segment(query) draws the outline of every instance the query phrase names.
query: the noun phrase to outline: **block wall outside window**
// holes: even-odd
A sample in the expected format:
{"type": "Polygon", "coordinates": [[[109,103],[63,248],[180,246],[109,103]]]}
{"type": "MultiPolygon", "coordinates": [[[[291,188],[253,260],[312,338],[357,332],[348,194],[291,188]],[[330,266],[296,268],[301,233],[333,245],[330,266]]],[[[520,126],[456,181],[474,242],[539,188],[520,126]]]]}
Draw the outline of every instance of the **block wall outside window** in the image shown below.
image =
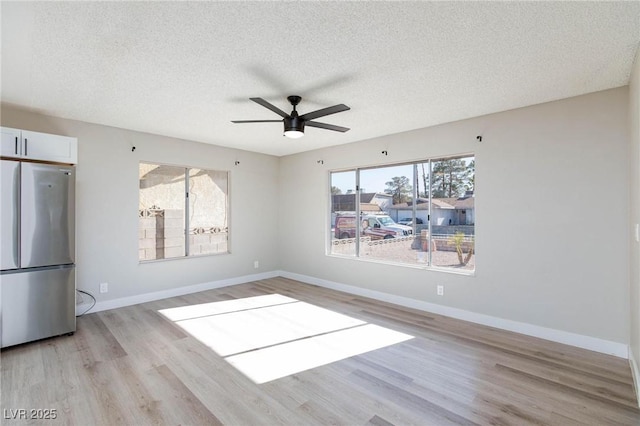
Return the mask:
{"type": "Polygon", "coordinates": [[[145,163],[140,163],[139,186],[139,261],[145,261],[190,256],[224,253],[228,252],[228,172],[145,163]]]}

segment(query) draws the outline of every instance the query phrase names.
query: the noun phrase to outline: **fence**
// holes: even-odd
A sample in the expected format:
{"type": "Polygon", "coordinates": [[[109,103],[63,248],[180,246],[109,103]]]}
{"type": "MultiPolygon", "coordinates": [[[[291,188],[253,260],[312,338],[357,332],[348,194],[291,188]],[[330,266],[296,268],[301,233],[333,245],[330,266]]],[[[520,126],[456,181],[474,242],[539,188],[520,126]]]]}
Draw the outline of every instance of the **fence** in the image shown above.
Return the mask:
{"type": "MultiPolygon", "coordinates": [[[[184,211],[176,209],[145,209],[139,211],[139,260],[143,261],[185,256],[185,250],[184,211]]],[[[195,255],[221,253],[228,251],[228,229],[217,227],[205,228],[199,227],[189,229],[189,255],[195,255]]]]}

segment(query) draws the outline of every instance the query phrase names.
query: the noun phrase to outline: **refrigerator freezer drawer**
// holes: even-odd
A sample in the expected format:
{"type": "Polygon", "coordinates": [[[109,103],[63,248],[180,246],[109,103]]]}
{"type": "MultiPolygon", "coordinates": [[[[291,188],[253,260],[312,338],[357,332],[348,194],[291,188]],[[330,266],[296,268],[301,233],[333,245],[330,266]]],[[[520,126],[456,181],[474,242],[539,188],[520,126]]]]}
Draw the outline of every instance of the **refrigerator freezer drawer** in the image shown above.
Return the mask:
{"type": "Polygon", "coordinates": [[[76,328],[75,307],[75,266],[70,266],[2,274],[0,278],[2,331],[1,340],[1,347],[5,347],[53,336],[74,332],[76,328]]]}

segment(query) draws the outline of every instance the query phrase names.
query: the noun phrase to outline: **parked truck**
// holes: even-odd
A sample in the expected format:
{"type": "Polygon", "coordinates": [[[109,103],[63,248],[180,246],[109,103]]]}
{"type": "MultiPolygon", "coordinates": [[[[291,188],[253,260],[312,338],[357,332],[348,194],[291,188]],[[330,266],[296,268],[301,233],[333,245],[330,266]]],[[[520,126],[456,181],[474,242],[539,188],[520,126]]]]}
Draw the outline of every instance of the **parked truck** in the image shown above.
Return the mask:
{"type": "MultiPolygon", "coordinates": [[[[369,236],[373,239],[386,239],[412,235],[413,231],[412,227],[398,224],[391,219],[388,215],[362,215],[359,220],[360,226],[360,236],[369,236]]],[[[352,214],[336,216],[334,236],[339,239],[352,238],[356,238],[356,216],[352,214]]]]}

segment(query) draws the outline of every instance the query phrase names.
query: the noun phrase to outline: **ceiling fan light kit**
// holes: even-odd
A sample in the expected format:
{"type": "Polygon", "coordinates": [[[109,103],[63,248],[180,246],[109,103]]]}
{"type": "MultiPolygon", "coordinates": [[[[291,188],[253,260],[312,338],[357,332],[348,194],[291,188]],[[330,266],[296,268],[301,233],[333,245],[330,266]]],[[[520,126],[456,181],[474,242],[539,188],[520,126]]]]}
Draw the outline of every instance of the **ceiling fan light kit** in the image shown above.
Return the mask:
{"type": "Polygon", "coordinates": [[[304,131],[302,130],[285,130],[284,132],[284,136],[294,139],[296,139],[300,138],[304,136],[304,131]]]}
{"type": "Polygon", "coordinates": [[[342,132],[347,132],[349,128],[323,123],[312,121],[313,119],[326,116],[332,114],[349,110],[348,106],[341,104],[300,115],[297,112],[296,107],[303,98],[293,95],[286,97],[293,107],[291,114],[287,114],[275,106],[261,98],[249,98],[253,101],[283,117],[283,120],[247,120],[231,121],[234,123],[249,123],[272,122],[284,122],[284,136],[295,139],[303,137],[305,125],[313,127],[342,132]]]}

